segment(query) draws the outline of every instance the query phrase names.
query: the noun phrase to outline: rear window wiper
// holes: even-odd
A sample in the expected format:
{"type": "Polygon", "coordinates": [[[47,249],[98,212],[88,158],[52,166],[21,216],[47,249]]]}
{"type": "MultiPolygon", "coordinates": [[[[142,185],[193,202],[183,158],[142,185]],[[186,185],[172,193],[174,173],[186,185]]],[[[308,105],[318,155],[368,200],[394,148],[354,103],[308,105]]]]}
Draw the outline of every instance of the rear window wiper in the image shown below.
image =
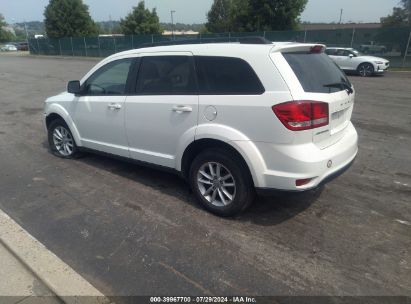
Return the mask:
{"type": "Polygon", "coordinates": [[[348,83],[344,82],[339,82],[337,83],[333,83],[324,85],[324,87],[329,87],[340,88],[344,89],[349,93],[347,94],[351,94],[353,93],[353,89],[352,88],[348,83]]]}

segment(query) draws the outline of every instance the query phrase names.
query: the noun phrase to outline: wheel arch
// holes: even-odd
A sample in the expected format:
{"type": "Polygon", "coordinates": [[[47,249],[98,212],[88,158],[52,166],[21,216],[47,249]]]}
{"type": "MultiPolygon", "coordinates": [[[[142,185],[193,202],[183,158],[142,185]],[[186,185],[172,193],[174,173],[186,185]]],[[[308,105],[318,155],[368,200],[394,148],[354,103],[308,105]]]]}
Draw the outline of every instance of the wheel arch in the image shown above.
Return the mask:
{"type": "MultiPolygon", "coordinates": [[[[181,161],[181,174],[184,179],[188,180],[189,173],[191,164],[194,159],[200,152],[210,148],[220,148],[230,152],[238,158],[242,162],[253,182],[254,186],[256,186],[260,183],[259,179],[260,177],[256,174],[255,159],[254,164],[248,156],[247,158],[247,152],[242,149],[241,145],[237,145],[235,141],[227,142],[218,139],[208,138],[203,138],[194,141],[187,146],[182,156],[181,161]]],[[[247,145],[252,145],[249,140],[247,145]]]]}
{"type": "Polygon", "coordinates": [[[79,133],[73,121],[70,116],[64,108],[56,104],[53,104],[49,106],[45,115],[45,125],[48,131],[48,128],[52,121],[59,119],[63,120],[66,123],[70,130],[72,134],[77,146],[81,146],[80,134],[79,133]]]}
{"type": "Polygon", "coordinates": [[[373,62],[369,61],[362,61],[362,62],[358,64],[356,70],[358,70],[361,65],[366,64],[371,64],[373,67],[375,71],[375,66],[373,62]]]}

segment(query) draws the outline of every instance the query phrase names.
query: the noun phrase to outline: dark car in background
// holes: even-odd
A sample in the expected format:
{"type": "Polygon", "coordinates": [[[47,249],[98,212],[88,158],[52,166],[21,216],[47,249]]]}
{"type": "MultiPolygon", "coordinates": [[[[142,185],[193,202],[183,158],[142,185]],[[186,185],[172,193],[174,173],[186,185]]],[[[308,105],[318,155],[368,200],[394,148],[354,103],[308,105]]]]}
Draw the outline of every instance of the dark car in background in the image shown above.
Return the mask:
{"type": "Polygon", "coordinates": [[[16,47],[18,51],[28,51],[29,49],[28,43],[26,42],[19,42],[14,44],[16,47]]]}

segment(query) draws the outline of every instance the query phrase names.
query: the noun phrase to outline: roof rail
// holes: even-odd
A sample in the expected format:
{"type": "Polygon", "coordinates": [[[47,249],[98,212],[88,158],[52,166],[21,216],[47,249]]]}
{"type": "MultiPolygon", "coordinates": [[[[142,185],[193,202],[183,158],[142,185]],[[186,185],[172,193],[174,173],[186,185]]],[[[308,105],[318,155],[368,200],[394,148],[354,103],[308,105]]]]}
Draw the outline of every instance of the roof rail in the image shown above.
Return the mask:
{"type": "Polygon", "coordinates": [[[253,37],[215,37],[211,38],[191,39],[171,40],[149,43],[145,43],[141,44],[138,48],[156,47],[163,46],[181,45],[192,44],[197,44],[220,43],[229,43],[252,44],[272,44],[272,42],[262,37],[257,36],[253,37]]]}
{"type": "Polygon", "coordinates": [[[259,36],[250,36],[246,37],[242,37],[238,38],[240,44],[272,44],[272,42],[263,37],[259,36]]]}

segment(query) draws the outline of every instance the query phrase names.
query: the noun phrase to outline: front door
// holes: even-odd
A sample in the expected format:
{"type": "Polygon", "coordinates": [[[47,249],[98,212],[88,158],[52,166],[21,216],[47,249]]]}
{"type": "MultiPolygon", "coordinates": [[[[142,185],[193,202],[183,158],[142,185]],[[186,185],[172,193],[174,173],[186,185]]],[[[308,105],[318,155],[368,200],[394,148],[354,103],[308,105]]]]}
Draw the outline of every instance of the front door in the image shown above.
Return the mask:
{"type": "Polygon", "coordinates": [[[72,116],[80,134],[81,139],[83,146],[89,148],[109,153],[127,157],[129,156],[127,140],[124,125],[126,92],[127,80],[133,61],[134,60],[129,58],[110,62],[96,71],[93,75],[88,78],[82,86],[82,95],[73,101],[72,116]]]}
{"type": "Polygon", "coordinates": [[[189,142],[194,140],[198,116],[198,96],[193,57],[191,53],[177,52],[163,54],[159,53],[142,55],[134,96],[128,96],[125,105],[126,109],[125,124],[131,157],[138,160],[174,168],[177,148],[183,142],[189,142]]]}
{"type": "Polygon", "coordinates": [[[345,70],[349,70],[351,69],[350,64],[351,58],[349,57],[350,51],[342,49],[339,49],[337,52],[335,57],[333,57],[333,58],[340,67],[341,69],[345,70]]]}

